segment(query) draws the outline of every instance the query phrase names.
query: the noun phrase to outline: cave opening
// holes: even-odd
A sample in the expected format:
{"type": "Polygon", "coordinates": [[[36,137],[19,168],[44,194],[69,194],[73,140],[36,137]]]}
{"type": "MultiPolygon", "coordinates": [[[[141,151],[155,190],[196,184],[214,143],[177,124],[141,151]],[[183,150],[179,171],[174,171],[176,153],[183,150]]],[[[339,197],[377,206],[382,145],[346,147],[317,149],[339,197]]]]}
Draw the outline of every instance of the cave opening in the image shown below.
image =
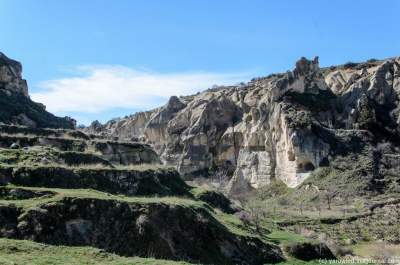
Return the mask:
{"type": "Polygon", "coordinates": [[[304,173],[312,171],[316,168],[315,167],[312,162],[308,161],[304,162],[302,162],[298,164],[297,169],[298,167],[298,172],[300,173],[304,173]]]}

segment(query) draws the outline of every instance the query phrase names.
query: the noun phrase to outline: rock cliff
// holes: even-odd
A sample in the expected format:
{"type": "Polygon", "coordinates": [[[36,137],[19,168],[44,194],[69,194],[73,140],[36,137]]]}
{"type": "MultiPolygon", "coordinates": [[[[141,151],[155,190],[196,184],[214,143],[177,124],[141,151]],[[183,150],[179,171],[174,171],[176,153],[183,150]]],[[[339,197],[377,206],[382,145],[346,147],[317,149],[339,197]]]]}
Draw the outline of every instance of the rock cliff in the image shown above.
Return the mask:
{"type": "Polygon", "coordinates": [[[71,129],[75,127],[75,120],[68,117],[62,118],[57,117],[45,110],[45,106],[39,103],[35,103],[29,98],[27,82],[22,77],[22,65],[18,62],[7,57],[7,56],[0,52],[0,123],[23,125],[34,127],[65,128],[69,128],[71,129]]]}
{"type": "Polygon", "coordinates": [[[376,147],[386,143],[391,147],[384,152],[398,155],[400,142],[400,107],[399,103],[400,83],[400,58],[393,58],[381,61],[373,60],[363,63],[348,63],[344,65],[320,68],[317,56],[313,61],[302,58],[296,62],[294,70],[261,78],[254,79],[244,85],[214,88],[195,95],[182,97],[172,97],[165,106],[146,112],[137,113],[125,118],[111,121],[103,125],[97,123],[85,129],[99,134],[129,139],[140,138],[152,145],[166,164],[176,166],[181,173],[191,176],[198,174],[209,174],[216,170],[224,169],[232,176],[229,187],[230,192],[238,192],[251,188],[257,188],[267,185],[274,178],[282,180],[288,187],[295,187],[302,183],[317,167],[330,165],[338,156],[345,156],[351,153],[376,152],[376,147]]]}

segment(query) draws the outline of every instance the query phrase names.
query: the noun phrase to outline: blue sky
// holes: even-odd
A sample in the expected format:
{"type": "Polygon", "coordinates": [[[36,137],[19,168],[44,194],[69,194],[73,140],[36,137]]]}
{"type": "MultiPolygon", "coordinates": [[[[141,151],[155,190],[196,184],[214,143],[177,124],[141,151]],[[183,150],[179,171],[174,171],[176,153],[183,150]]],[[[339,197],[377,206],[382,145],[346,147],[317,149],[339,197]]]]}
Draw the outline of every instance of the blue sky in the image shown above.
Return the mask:
{"type": "Polygon", "coordinates": [[[275,72],[280,72],[292,69],[295,61],[302,56],[312,57],[319,54],[322,66],[376,58],[382,58],[400,55],[399,13],[400,1],[336,0],[294,1],[222,0],[218,1],[198,0],[107,0],[57,0],[0,0],[0,50],[9,56],[22,62],[24,67],[24,76],[28,81],[32,98],[46,104],[49,110],[59,115],[70,115],[85,124],[95,119],[105,121],[113,117],[126,115],[139,110],[144,110],[163,104],[170,95],[190,94],[216,84],[230,84],[275,72]]]}

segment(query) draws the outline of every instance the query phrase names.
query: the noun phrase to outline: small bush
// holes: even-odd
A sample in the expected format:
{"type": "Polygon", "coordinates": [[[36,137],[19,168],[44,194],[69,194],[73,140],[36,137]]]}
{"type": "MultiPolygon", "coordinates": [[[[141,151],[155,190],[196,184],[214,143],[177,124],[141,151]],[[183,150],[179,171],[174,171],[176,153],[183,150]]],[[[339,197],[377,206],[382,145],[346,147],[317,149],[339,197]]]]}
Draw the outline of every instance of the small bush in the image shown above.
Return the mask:
{"type": "Polygon", "coordinates": [[[359,64],[352,62],[348,62],[346,63],[342,66],[346,69],[355,67],[359,64]]]}

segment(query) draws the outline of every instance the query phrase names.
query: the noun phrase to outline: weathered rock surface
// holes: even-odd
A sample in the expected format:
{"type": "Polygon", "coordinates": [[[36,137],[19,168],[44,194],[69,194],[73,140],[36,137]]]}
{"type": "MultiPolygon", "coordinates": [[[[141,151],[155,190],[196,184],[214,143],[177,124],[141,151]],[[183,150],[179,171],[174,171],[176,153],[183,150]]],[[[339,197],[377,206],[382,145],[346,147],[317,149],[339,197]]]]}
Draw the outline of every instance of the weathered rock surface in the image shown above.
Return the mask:
{"type": "Polygon", "coordinates": [[[28,89],[26,80],[22,79],[22,65],[18,62],[14,60],[10,59],[2,53],[0,51],[0,81],[2,85],[3,89],[5,89],[13,92],[20,93],[28,97],[28,89]]]}
{"type": "MultiPolygon", "coordinates": [[[[122,142],[100,139],[75,130],[61,130],[34,128],[16,126],[0,125],[0,130],[2,133],[0,136],[0,148],[8,148],[14,144],[21,148],[26,148],[38,146],[43,147],[50,147],[60,151],[77,152],[87,152],[86,156],[80,154],[80,159],[84,160],[88,159],[88,162],[94,163],[95,161],[90,161],[90,154],[97,155],[100,159],[96,160],[101,164],[107,164],[102,160],[106,160],[110,163],[118,165],[156,164],[160,164],[160,160],[157,154],[148,144],[135,142],[122,142]]],[[[70,153],[69,154],[63,153],[63,160],[72,162],[74,154],[70,153]]]]}
{"type": "Polygon", "coordinates": [[[0,52],[0,122],[8,124],[13,124],[24,125],[34,127],[65,128],[75,128],[75,120],[68,117],[62,118],[57,117],[46,111],[43,104],[33,102],[29,97],[28,92],[28,88],[26,80],[22,78],[22,66],[20,63],[9,58],[0,52]]]}
{"type": "MultiPolygon", "coordinates": [[[[176,166],[180,172],[187,175],[206,174],[218,168],[224,168],[233,174],[229,189],[233,192],[239,192],[268,185],[273,178],[279,179],[291,187],[297,186],[305,180],[313,170],[321,166],[327,166],[339,155],[361,152],[363,146],[376,147],[378,143],[387,143],[392,147],[389,154],[398,154],[400,143],[400,107],[399,103],[400,83],[400,58],[345,65],[321,69],[317,58],[311,61],[302,58],[297,62],[294,70],[283,74],[276,74],[263,78],[254,79],[245,85],[211,89],[196,95],[178,98],[173,96],[165,106],[145,113],[140,113],[96,127],[97,133],[110,136],[130,139],[134,137],[143,139],[152,144],[165,163],[176,166]]],[[[93,126],[86,129],[95,132],[93,126]]]]}

